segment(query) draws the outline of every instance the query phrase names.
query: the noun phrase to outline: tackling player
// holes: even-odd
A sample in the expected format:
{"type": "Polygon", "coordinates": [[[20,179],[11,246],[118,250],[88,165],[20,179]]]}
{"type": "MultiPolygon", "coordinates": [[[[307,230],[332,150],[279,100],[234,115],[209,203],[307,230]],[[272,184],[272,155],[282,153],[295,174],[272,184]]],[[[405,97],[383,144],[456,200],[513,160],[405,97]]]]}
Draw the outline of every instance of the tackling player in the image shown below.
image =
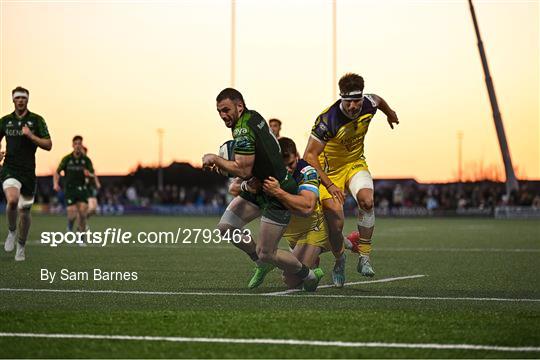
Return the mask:
{"type": "MultiPolygon", "coordinates": [[[[277,179],[284,190],[290,193],[296,193],[297,185],[284,167],[277,139],[271,133],[265,119],[255,111],[247,109],[242,94],[238,91],[230,87],[220,92],[216,99],[218,112],[227,127],[231,129],[235,143],[234,153],[236,158],[231,161],[214,154],[205,154],[202,160],[203,167],[210,168],[216,168],[231,175],[247,179],[255,178],[262,181],[270,177],[277,179]]],[[[243,229],[246,224],[261,216],[260,231],[258,241],[256,245],[249,236],[245,236],[242,242],[234,244],[245,252],[259,266],[276,266],[287,273],[295,274],[304,281],[304,286],[307,291],[315,291],[319,281],[317,275],[307,266],[299,261],[289,252],[278,249],[278,244],[290,219],[290,213],[276,198],[263,194],[253,194],[247,191],[243,184],[242,192],[230,202],[217,227],[224,238],[232,232],[243,229]]]]}
{"type": "Polygon", "coordinates": [[[330,241],[336,261],[333,273],[333,280],[336,286],[343,286],[344,280],[345,257],[343,244],[344,240],[342,232],[344,224],[343,206],[345,198],[344,192],[346,188],[358,203],[358,213],[359,250],[360,254],[357,270],[364,276],[372,277],[375,273],[370,262],[371,242],[375,220],[373,205],[373,181],[364,156],[364,140],[370,123],[378,108],[384,113],[391,128],[399,122],[396,114],[381,96],[373,94],[364,94],[364,79],[357,74],[347,73],[339,81],[340,99],[320,114],[317,118],[305,151],[304,159],[316,168],[321,178],[322,186],[320,187],[322,204],[329,228],[330,241]]]}
{"type": "MultiPolygon", "coordinates": [[[[263,184],[263,189],[267,194],[275,197],[283,203],[291,212],[291,220],[283,236],[287,241],[295,256],[303,263],[312,268],[318,266],[319,255],[323,252],[331,250],[328,238],[327,224],[319,201],[319,177],[315,169],[299,156],[294,140],[284,137],[279,139],[279,141],[285,166],[298,184],[298,194],[291,194],[281,189],[279,182],[273,178],[266,179],[263,184]]],[[[301,279],[291,274],[284,273],[284,281],[291,289],[301,284],[301,279]]]]}
{"type": "MultiPolygon", "coordinates": [[[[77,135],[72,138],[73,151],[67,155],[63,157],[57,169],[53,175],[54,189],[57,193],[60,189],[59,181],[62,170],[64,173],[64,186],[66,203],[67,207],[68,231],[73,231],[73,226],[76,219],[78,219],[78,225],[77,230],[83,232],[87,230],[86,223],[88,207],[88,190],[86,184],[86,178],[94,176],[94,171],[91,160],[83,153],[82,136],[77,135]]],[[[85,246],[86,242],[77,242],[81,246],[85,246]]]]}
{"type": "Polygon", "coordinates": [[[35,153],[38,147],[50,151],[52,147],[52,142],[45,121],[40,115],[30,112],[27,107],[29,98],[29,90],[18,86],[12,92],[12,97],[15,109],[13,113],[0,118],[0,141],[6,136],[6,152],[0,152],[0,162],[5,157],[2,169],[0,171],[0,178],[7,203],[6,208],[8,232],[4,247],[6,252],[14,251],[17,234],[17,217],[19,221],[15,261],[25,261],[25,245],[31,223],[30,209],[34,201],[36,187],[35,164],[35,153]]]}

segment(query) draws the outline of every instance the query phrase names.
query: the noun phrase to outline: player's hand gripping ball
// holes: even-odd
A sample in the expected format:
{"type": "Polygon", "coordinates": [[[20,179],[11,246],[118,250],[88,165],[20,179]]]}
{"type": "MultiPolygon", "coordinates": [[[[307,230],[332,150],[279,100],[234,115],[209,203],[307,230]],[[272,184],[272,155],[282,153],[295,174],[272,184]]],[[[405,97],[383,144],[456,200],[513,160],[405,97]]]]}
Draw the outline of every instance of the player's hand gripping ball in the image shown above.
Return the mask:
{"type": "MultiPolygon", "coordinates": [[[[226,160],[233,161],[235,160],[234,149],[235,144],[235,140],[229,140],[224,143],[224,144],[220,146],[219,151],[218,153],[220,157],[224,158],[226,160]]],[[[221,169],[217,168],[216,167],[216,171],[220,174],[224,176],[231,177],[235,177],[230,175],[225,171],[221,169]]]]}

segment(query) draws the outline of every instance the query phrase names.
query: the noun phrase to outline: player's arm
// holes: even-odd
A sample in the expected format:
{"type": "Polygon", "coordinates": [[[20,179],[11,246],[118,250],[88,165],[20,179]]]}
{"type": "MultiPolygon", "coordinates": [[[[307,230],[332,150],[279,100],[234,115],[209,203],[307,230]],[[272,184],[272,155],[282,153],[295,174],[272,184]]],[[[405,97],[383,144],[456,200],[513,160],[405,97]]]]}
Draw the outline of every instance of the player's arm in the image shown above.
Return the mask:
{"type": "Polygon", "coordinates": [[[60,190],[59,179],[60,181],[61,172],[64,171],[65,171],[67,161],[67,157],[64,157],[60,163],[57,169],[53,174],[53,187],[54,191],[58,192],[60,190]]]}
{"type": "Polygon", "coordinates": [[[252,177],[252,171],[255,160],[255,155],[243,155],[235,154],[235,160],[227,160],[217,155],[213,154],[206,154],[203,158],[203,167],[210,168],[214,166],[223,171],[240,178],[244,179],[248,179],[252,177]]]}
{"type": "Polygon", "coordinates": [[[234,196],[238,196],[241,191],[247,191],[256,194],[262,187],[262,185],[258,179],[254,177],[248,180],[244,180],[236,176],[231,182],[228,190],[230,194],[234,196]]]}
{"type": "Polygon", "coordinates": [[[238,196],[240,194],[241,190],[241,184],[243,180],[240,178],[236,177],[230,182],[228,190],[229,193],[234,196],[238,196]]]}
{"type": "Polygon", "coordinates": [[[25,124],[22,129],[23,135],[30,139],[34,144],[43,149],[49,151],[52,149],[52,141],[48,132],[48,130],[44,120],[40,119],[37,124],[36,133],[35,135],[25,124]]]}
{"type": "Polygon", "coordinates": [[[265,193],[278,199],[283,205],[296,214],[303,216],[308,216],[312,214],[317,204],[318,196],[315,192],[307,190],[300,190],[299,194],[296,195],[288,193],[281,188],[279,182],[274,177],[270,177],[263,182],[263,189],[265,193]]]}
{"type": "Polygon", "coordinates": [[[1,142],[5,135],[4,131],[3,120],[4,119],[0,120],[0,162],[2,161],[5,155],[5,152],[3,151],[1,151],[1,142]]]}
{"type": "Polygon", "coordinates": [[[58,192],[60,189],[59,182],[60,176],[60,172],[59,174],[58,170],[53,173],[53,187],[54,191],[58,192]]]}
{"type": "Polygon", "coordinates": [[[84,175],[87,177],[91,178],[95,178],[95,173],[92,162],[91,162],[90,158],[86,157],[86,163],[84,171],[84,175]]]}
{"type": "Polygon", "coordinates": [[[96,187],[98,190],[101,189],[101,184],[98,177],[95,173],[95,171],[93,175],[96,186],[96,187]]]}
{"type": "Polygon", "coordinates": [[[370,95],[375,101],[377,107],[387,116],[387,120],[389,124],[392,129],[394,128],[394,124],[399,124],[399,120],[395,111],[391,109],[387,102],[381,97],[375,94],[370,95]]]}
{"type": "Polygon", "coordinates": [[[245,127],[242,132],[240,132],[234,136],[235,143],[234,154],[234,160],[228,160],[214,154],[206,154],[203,158],[203,167],[215,167],[231,175],[245,179],[250,179],[252,176],[252,172],[255,161],[255,136],[250,128],[245,127]]]}
{"type": "Polygon", "coordinates": [[[313,167],[316,169],[319,175],[321,183],[325,186],[334,199],[336,199],[343,204],[345,200],[345,196],[342,190],[337,187],[323,170],[319,162],[318,158],[325,148],[326,144],[317,138],[312,134],[309,139],[303,158],[313,167]]]}

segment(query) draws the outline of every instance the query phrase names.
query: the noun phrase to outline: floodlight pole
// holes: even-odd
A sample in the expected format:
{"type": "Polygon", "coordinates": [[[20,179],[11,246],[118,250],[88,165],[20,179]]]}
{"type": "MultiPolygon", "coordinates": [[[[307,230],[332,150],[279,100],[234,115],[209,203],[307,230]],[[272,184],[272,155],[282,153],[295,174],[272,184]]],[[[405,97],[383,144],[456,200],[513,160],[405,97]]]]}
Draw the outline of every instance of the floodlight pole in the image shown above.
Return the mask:
{"type": "Polygon", "coordinates": [[[231,0],[231,52],[230,50],[231,56],[231,75],[230,73],[231,79],[231,87],[234,88],[235,86],[236,68],[235,70],[236,56],[236,0],[231,0]]]}
{"type": "Polygon", "coordinates": [[[492,109],[494,121],[499,143],[504,164],[506,177],[506,191],[508,195],[514,190],[518,190],[519,185],[514,172],[509,149],[501,116],[496,96],[494,87],[490,73],[485,52],[478,25],[473,5],[472,0],[468,0],[474,26],[478,42],[478,47],[484,72],[486,84],[492,109]]]}
{"type": "Polygon", "coordinates": [[[458,141],[458,182],[463,182],[462,163],[462,152],[463,136],[463,132],[459,131],[457,135],[458,141]]]}
{"type": "Polygon", "coordinates": [[[333,0],[332,3],[332,85],[333,83],[332,92],[332,97],[335,102],[337,95],[337,54],[337,0],[333,0]]]}
{"type": "Polygon", "coordinates": [[[157,128],[158,138],[158,190],[162,191],[163,187],[163,168],[162,164],[163,156],[163,141],[164,129],[160,128],[158,130],[157,128]]]}

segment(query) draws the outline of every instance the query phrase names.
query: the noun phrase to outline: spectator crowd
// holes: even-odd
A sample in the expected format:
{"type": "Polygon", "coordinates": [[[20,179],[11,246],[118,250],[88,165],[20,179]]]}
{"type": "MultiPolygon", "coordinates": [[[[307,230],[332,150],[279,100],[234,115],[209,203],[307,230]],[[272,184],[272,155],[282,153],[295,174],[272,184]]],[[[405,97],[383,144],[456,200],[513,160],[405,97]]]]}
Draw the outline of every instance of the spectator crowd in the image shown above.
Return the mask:
{"type": "MultiPolygon", "coordinates": [[[[530,181],[521,181],[519,190],[507,195],[504,183],[490,182],[423,184],[411,179],[393,179],[389,180],[375,180],[375,208],[383,212],[394,209],[422,208],[431,211],[451,211],[467,209],[492,209],[497,206],[509,205],[514,206],[531,206],[540,209],[540,182],[530,181]]],[[[98,201],[103,206],[116,206],[147,207],[153,205],[182,205],[200,207],[223,207],[229,202],[230,196],[227,192],[227,184],[206,188],[195,186],[190,187],[167,184],[161,189],[154,185],[146,186],[141,182],[135,182],[129,185],[123,185],[103,180],[104,186],[99,190],[98,201]]],[[[54,207],[63,207],[63,192],[56,193],[49,187],[47,182],[41,182],[37,202],[54,207]]],[[[353,198],[348,195],[344,209],[353,211],[356,206],[353,198]]]]}

